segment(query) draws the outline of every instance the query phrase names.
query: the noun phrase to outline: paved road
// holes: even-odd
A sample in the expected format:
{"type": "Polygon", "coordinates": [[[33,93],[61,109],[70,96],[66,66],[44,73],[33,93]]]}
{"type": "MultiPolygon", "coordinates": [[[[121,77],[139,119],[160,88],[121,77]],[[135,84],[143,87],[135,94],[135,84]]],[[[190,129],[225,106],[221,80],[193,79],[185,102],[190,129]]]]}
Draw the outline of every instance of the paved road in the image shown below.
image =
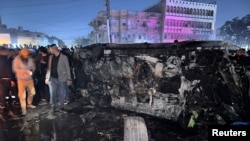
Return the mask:
{"type": "Polygon", "coordinates": [[[156,118],[146,115],[133,113],[133,112],[117,110],[117,109],[110,107],[93,107],[83,100],[79,100],[69,103],[66,107],[67,112],[61,113],[60,112],[54,113],[50,113],[50,105],[39,106],[35,109],[29,109],[27,115],[17,120],[8,120],[5,122],[0,122],[1,126],[0,131],[0,140],[3,141],[72,141],[123,141],[124,135],[124,118],[131,116],[138,116],[143,118],[147,127],[148,131],[148,135],[149,141],[192,141],[197,140],[202,141],[205,137],[189,131],[183,129],[176,123],[162,119],[156,118]]]}

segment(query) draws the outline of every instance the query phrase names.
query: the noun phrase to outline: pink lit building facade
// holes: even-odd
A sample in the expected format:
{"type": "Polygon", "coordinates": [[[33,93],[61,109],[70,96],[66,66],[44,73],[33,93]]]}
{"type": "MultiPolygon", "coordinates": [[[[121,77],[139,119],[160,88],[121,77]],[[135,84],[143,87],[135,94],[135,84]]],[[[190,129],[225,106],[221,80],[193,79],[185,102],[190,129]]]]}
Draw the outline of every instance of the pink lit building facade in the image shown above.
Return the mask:
{"type": "Polygon", "coordinates": [[[172,42],[175,40],[181,41],[188,40],[210,40],[214,38],[217,5],[214,3],[207,3],[194,1],[174,0],[162,0],[158,3],[148,8],[143,11],[137,11],[139,12],[124,10],[110,10],[110,24],[108,27],[107,20],[107,11],[100,11],[96,18],[92,20],[90,24],[94,29],[91,34],[94,42],[99,43],[103,43],[108,42],[108,35],[110,35],[112,43],[133,43],[146,42],[153,43],[168,42],[172,42]]]}
{"type": "Polygon", "coordinates": [[[160,13],[146,12],[135,12],[124,10],[120,11],[112,11],[111,14],[112,15],[110,29],[111,27],[112,42],[115,43],[120,43],[151,42],[160,42],[160,37],[159,32],[161,15],[160,13]]]}
{"type": "Polygon", "coordinates": [[[215,28],[216,15],[217,5],[215,4],[204,3],[196,2],[192,1],[192,2],[188,1],[178,0],[165,0],[163,3],[165,11],[163,13],[163,25],[162,23],[163,28],[161,38],[162,36],[162,42],[171,42],[175,40],[175,39],[180,40],[209,40],[213,39],[215,28]]]}
{"type": "MultiPolygon", "coordinates": [[[[159,32],[162,14],[161,16],[161,13],[151,12],[146,12],[122,10],[111,10],[110,15],[111,15],[110,22],[110,32],[112,43],[129,43],[150,42],[160,42],[160,36],[159,32]]],[[[107,43],[108,41],[108,31],[106,11],[101,11],[95,19],[90,22],[90,24],[93,28],[94,29],[92,33],[91,34],[91,38],[93,39],[93,43],[107,43]]]]}

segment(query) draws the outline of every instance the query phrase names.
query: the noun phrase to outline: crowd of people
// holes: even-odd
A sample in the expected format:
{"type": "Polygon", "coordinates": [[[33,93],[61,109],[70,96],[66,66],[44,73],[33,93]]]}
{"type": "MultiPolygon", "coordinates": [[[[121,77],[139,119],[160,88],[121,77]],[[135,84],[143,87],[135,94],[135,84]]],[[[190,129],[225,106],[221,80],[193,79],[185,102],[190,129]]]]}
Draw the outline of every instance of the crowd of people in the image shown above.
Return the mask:
{"type": "Polygon", "coordinates": [[[37,48],[20,48],[12,49],[4,47],[0,47],[0,113],[0,120],[5,120],[9,118],[15,118],[21,116],[25,116],[29,110],[27,109],[34,109],[40,105],[50,104],[51,110],[53,112],[64,112],[64,105],[69,102],[69,88],[72,84],[72,67],[70,63],[70,55],[62,51],[56,44],[52,44],[45,47],[41,46],[37,48]],[[15,112],[12,105],[14,101],[19,105],[20,112],[15,112]]]}

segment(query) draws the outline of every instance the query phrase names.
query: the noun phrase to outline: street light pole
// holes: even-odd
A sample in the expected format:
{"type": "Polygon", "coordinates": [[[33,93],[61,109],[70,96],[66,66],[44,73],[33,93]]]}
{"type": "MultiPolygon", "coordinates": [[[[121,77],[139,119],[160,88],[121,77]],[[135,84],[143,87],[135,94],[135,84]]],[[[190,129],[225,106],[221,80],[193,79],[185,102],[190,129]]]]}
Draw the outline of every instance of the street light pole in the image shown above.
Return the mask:
{"type": "Polygon", "coordinates": [[[110,13],[110,4],[109,0],[106,0],[107,14],[107,29],[108,39],[109,43],[112,43],[111,27],[110,13]]]}

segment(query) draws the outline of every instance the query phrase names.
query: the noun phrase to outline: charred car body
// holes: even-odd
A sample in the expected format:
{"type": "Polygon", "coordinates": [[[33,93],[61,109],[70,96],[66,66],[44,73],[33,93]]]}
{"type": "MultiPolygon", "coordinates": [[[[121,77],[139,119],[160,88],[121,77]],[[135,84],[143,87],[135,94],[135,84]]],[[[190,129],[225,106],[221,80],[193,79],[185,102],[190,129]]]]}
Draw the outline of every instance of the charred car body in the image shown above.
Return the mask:
{"type": "MultiPolygon", "coordinates": [[[[75,67],[76,73],[76,81],[80,91],[83,96],[90,97],[90,101],[97,106],[103,106],[108,103],[117,108],[146,114],[170,120],[179,121],[183,126],[193,127],[194,123],[200,125],[215,123],[222,124],[237,120],[249,120],[249,86],[248,65],[246,62],[242,64],[237,60],[242,60],[237,58],[235,54],[240,48],[224,41],[183,41],[185,42],[167,43],[160,43],[152,44],[148,43],[128,44],[95,44],[82,48],[75,53],[77,59],[75,67]]],[[[243,57],[244,60],[248,60],[248,55],[243,57]]]]}

